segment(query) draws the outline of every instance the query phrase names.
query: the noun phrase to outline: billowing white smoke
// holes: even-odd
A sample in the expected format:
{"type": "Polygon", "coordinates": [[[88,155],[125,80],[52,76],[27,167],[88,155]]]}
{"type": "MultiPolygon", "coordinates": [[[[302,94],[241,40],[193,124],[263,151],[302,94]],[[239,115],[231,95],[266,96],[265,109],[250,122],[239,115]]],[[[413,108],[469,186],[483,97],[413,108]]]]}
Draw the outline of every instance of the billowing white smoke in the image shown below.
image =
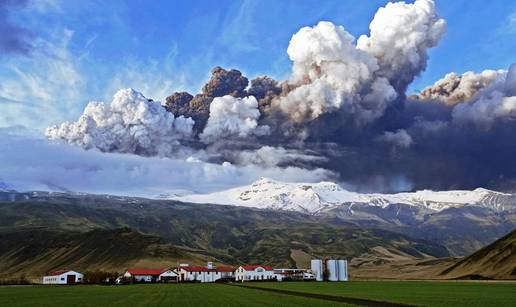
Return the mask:
{"type": "Polygon", "coordinates": [[[60,125],[47,128],[46,134],[49,139],[58,140],[64,140],[72,144],[78,145],[86,149],[96,149],[107,152],[134,153],[142,155],[149,155],[169,156],[181,148],[179,140],[190,137],[194,121],[190,118],[179,117],[175,119],[173,114],[166,111],[159,102],[151,101],[146,98],[140,93],[132,89],[124,89],[118,91],[114,96],[113,101],[108,105],[102,102],[90,102],[77,122],[65,122],[60,125]]]}
{"type": "Polygon", "coordinates": [[[341,111],[352,116],[359,123],[366,123],[382,116],[389,103],[404,93],[407,86],[415,77],[425,69],[427,58],[427,49],[435,46],[445,30],[446,22],[436,16],[433,0],[417,0],[414,4],[390,3],[384,8],[379,9],[370,25],[370,36],[361,35],[355,47],[353,36],[344,30],[343,26],[336,26],[329,22],[319,22],[315,27],[304,27],[292,37],[287,51],[293,63],[293,72],[289,84],[293,89],[285,96],[280,98],[276,103],[284,113],[297,122],[314,119],[327,112],[341,111]]]}
{"type": "Polygon", "coordinates": [[[420,73],[425,69],[428,56],[427,49],[435,46],[445,32],[446,22],[437,16],[433,0],[416,0],[412,5],[404,2],[388,3],[384,8],[380,8],[375,15],[370,25],[370,36],[361,35],[357,42],[357,48],[365,51],[374,56],[378,61],[380,68],[377,74],[382,77],[386,77],[398,92],[404,91],[409,83],[420,73]]]}
{"type": "Polygon", "coordinates": [[[258,126],[258,120],[260,117],[260,112],[258,109],[258,104],[256,98],[252,96],[241,98],[236,98],[226,94],[226,96],[214,98],[210,105],[210,112],[206,127],[200,135],[200,139],[205,143],[211,143],[217,140],[229,137],[237,137],[244,138],[253,135],[265,135],[269,133],[269,126],[258,126]]]}
{"type": "Polygon", "coordinates": [[[456,105],[453,110],[452,115],[455,121],[461,123],[472,123],[484,129],[489,129],[496,120],[501,119],[516,119],[516,62],[510,66],[508,72],[498,77],[487,87],[478,92],[471,100],[456,105]]]}
{"type": "Polygon", "coordinates": [[[444,102],[449,105],[454,105],[458,103],[470,100],[479,91],[487,87],[497,79],[505,75],[506,72],[502,70],[485,70],[479,74],[469,71],[461,75],[458,75],[453,72],[448,74],[443,78],[439,80],[432,85],[425,88],[415,97],[422,100],[436,100],[444,102]]]}
{"type": "Polygon", "coordinates": [[[292,36],[287,52],[293,63],[293,73],[290,82],[295,88],[279,100],[279,107],[295,121],[302,121],[306,119],[314,119],[326,112],[331,112],[343,108],[347,113],[355,115],[358,121],[366,121],[376,118],[382,114],[388,101],[394,100],[396,94],[385,78],[375,78],[374,73],[378,69],[377,60],[365,52],[357,49],[353,43],[354,37],[344,30],[343,26],[337,26],[329,22],[319,22],[316,26],[303,28],[292,36]]]}

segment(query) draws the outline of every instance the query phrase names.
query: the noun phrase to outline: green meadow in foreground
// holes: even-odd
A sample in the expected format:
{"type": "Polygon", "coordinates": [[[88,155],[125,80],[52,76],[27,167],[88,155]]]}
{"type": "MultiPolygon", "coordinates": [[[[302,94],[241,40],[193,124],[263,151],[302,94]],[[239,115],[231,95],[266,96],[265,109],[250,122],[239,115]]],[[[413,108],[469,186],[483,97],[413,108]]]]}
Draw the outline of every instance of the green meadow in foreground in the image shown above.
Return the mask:
{"type": "Polygon", "coordinates": [[[106,286],[83,285],[75,286],[6,286],[0,287],[0,306],[347,306],[339,303],[265,292],[260,290],[249,289],[218,284],[150,284],[148,285],[106,286]]]}
{"type": "Polygon", "coordinates": [[[312,282],[255,283],[250,285],[254,287],[264,287],[294,291],[366,299],[414,305],[435,306],[516,306],[516,282],[472,282],[438,281],[434,282],[426,281],[353,281],[341,283],[312,282]]]}
{"type": "Polygon", "coordinates": [[[8,286],[0,287],[0,306],[135,306],[313,306],[351,306],[342,303],[320,299],[300,297],[293,295],[267,292],[253,287],[261,287],[279,289],[305,293],[312,293],[373,300],[377,301],[415,305],[430,306],[516,306],[516,282],[430,282],[408,281],[353,281],[344,283],[312,282],[243,283],[247,288],[218,284],[161,284],[114,286],[81,285],[77,286],[8,286]]]}

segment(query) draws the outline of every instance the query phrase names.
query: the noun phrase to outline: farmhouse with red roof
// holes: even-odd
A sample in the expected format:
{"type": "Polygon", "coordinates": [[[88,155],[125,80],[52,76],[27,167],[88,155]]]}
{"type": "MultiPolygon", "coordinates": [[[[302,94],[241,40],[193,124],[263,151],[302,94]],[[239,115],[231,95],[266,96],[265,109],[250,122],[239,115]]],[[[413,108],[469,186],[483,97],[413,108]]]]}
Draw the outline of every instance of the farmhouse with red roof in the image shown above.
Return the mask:
{"type": "Polygon", "coordinates": [[[201,282],[214,282],[221,279],[230,279],[234,277],[234,268],[227,266],[215,266],[212,262],[208,262],[207,266],[191,266],[187,264],[183,264],[179,266],[178,271],[179,279],[180,281],[201,282]]]}
{"type": "Polygon", "coordinates": [[[133,268],[129,268],[123,275],[124,278],[131,279],[136,282],[162,282],[177,281],[178,274],[175,270],[166,268],[160,269],[133,268]]]}

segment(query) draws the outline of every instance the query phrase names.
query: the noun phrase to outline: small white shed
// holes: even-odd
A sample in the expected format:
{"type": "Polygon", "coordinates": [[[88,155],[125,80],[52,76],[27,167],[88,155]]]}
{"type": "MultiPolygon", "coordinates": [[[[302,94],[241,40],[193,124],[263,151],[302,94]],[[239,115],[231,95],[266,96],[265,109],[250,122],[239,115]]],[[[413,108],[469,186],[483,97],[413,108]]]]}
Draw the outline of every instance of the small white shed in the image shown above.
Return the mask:
{"type": "Polygon", "coordinates": [[[83,279],[83,274],[75,271],[69,270],[63,270],[59,271],[50,272],[45,276],[43,278],[43,284],[56,284],[67,285],[79,283],[82,283],[83,279]]]}

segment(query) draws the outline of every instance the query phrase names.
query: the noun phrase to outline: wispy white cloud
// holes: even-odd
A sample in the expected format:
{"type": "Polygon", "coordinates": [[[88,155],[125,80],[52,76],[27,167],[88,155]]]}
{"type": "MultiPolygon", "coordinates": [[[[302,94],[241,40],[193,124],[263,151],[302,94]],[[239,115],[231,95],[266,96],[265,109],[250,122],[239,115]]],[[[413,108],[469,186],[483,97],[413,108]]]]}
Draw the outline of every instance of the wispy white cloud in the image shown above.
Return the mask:
{"type": "Polygon", "coordinates": [[[516,8],[515,6],[512,10],[508,10],[509,12],[507,16],[500,22],[497,28],[494,32],[497,36],[511,36],[516,35],[516,8]]]}
{"type": "Polygon", "coordinates": [[[14,58],[6,63],[7,71],[0,75],[0,96],[10,103],[10,112],[0,113],[0,126],[27,124],[31,125],[35,123],[42,128],[51,123],[62,121],[72,111],[76,109],[76,105],[81,103],[82,92],[85,82],[84,78],[78,71],[78,63],[69,50],[69,45],[73,35],[73,31],[65,29],[54,33],[50,39],[37,39],[34,44],[34,50],[31,57],[21,58],[14,58]],[[34,119],[32,112],[35,106],[39,113],[34,119]],[[10,113],[10,118],[6,115],[10,113]]]}
{"type": "Polygon", "coordinates": [[[516,33],[516,9],[508,16],[507,21],[507,27],[510,32],[515,33],[516,33]]]}

